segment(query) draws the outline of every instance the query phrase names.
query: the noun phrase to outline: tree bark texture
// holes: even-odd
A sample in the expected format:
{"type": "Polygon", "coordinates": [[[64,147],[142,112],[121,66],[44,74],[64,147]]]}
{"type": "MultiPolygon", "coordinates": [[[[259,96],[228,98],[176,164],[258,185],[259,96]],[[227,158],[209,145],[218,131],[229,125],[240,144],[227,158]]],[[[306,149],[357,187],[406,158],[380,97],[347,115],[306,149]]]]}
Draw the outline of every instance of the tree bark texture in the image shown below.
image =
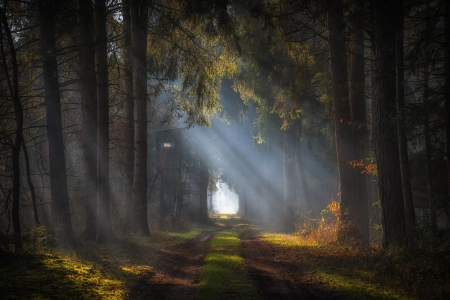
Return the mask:
{"type": "MultiPolygon", "coordinates": [[[[434,199],[433,185],[432,150],[432,145],[430,133],[429,118],[429,114],[425,110],[424,121],[425,143],[426,171],[426,176],[429,212],[428,211],[430,229],[434,231],[437,229],[436,216],[436,207],[434,199]]],[[[426,64],[423,70],[423,103],[425,107],[429,107],[429,74],[428,65],[426,64]]]]}
{"type": "Polygon", "coordinates": [[[13,175],[13,192],[12,215],[13,231],[15,236],[14,243],[16,252],[21,252],[23,247],[21,239],[21,229],[19,209],[20,207],[20,190],[21,184],[20,180],[21,176],[20,165],[20,154],[23,136],[23,111],[19,95],[19,77],[15,46],[14,43],[6,16],[6,15],[2,8],[0,7],[1,26],[0,27],[2,42],[1,46],[2,62],[5,68],[5,74],[13,102],[14,112],[16,124],[15,136],[13,146],[13,155],[12,159],[13,175]],[[2,34],[4,29],[5,32],[11,59],[12,73],[12,83],[7,68],[6,54],[5,56],[2,34]]]}
{"type": "Polygon", "coordinates": [[[379,195],[381,203],[383,234],[383,247],[398,246],[404,246],[406,241],[406,231],[399,156],[397,129],[395,125],[396,107],[396,88],[395,73],[396,69],[395,48],[396,38],[395,33],[396,11],[391,3],[383,1],[374,1],[375,15],[374,40],[374,97],[373,101],[374,127],[374,144],[378,170],[378,177],[379,195]]]}
{"type": "Polygon", "coordinates": [[[98,153],[98,163],[97,167],[98,181],[98,209],[97,232],[97,237],[98,241],[103,242],[114,239],[111,223],[110,200],[109,156],[109,103],[108,80],[107,40],[106,23],[106,7],[105,0],[95,0],[95,18],[97,45],[96,46],[97,72],[97,85],[98,125],[97,129],[98,141],[97,149],[98,153]]]}
{"type": "MultiPolygon", "coordinates": [[[[132,56],[133,52],[132,47],[132,34],[131,23],[130,0],[123,0],[123,9],[122,13],[123,17],[124,35],[125,40],[124,51],[124,76],[123,80],[124,84],[125,107],[125,136],[126,144],[125,165],[126,183],[130,195],[134,194],[133,193],[134,166],[135,162],[135,147],[134,142],[135,136],[134,109],[133,86],[133,61],[132,56]]],[[[132,196],[128,202],[129,204],[127,208],[127,219],[132,221],[133,215],[133,209],[134,205],[132,196]]]]}
{"type": "Polygon", "coordinates": [[[35,222],[37,226],[41,225],[40,222],[37,207],[36,195],[35,192],[34,185],[31,178],[31,174],[29,160],[27,148],[25,142],[23,135],[22,136],[22,143],[24,158],[26,171],[26,175],[27,181],[30,191],[31,198],[33,210],[33,215],[35,222]]]}
{"type": "MultiPolygon", "coordinates": [[[[445,30],[444,41],[444,101],[446,137],[446,163],[447,171],[448,197],[450,200],[450,5],[449,1],[444,1],[444,26],[445,30]]],[[[447,227],[450,227],[450,201],[448,200],[445,206],[445,210],[447,222],[447,227]]]]}
{"type": "Polygon", "coordinates": [[[147,163],[148,150],[147,141],[147,58],[146,60],[147,38],[148,6],[146,1],[142,0],[131,0],[131,14],[133,37],[134,64],[133,75],[133,87],[136,112],[136,142],[135,146],[136,156],[134,175],[134,182],[133,186],[134,190],[135,214],[137,230],[145,235],[149,235],[147,209],[147,180],[148,176],[147,163]]]}
{"type": "Polygon", "coordinates": [[[46,0],[39,0],[39,16],[41,43],[41,50],[43,62],[43,71],[47,129],[49,153],[52,214],[52,224],[57,237],[64,243],[72,239],[71,213],[70,212],[66,171],[63,134],[61,114],[60,95],[58,79],[58,73],[55,44],[55,34],[54,1],[46,0]]]}
{"type": "Polygon", "coordinates": [[[396,57],[397,61],[396,70],[396,96],[397,118],[398,141],[401,176],[403,199],[405,211],[405,217],[406,227],[409,233],[412,230],[415,224],[415,216],[411,183],[407,140],[405,118],[406,120],[405,109],[404,80],[404,71],[403,36],[404,26],[403,1],[397,1],[398,8],[397,11],[398,12],[396,26],[396,57]]]}
{"type": "Polygon", "coordinates": [[[350,107],[348,86],[347,57],[345,39],[345,26],[343,12],[344,5],[342,1],[328,1],[328,24],[330,47],[331,69],[334,119],[335,137],[340,188],[341,226],[339,234],[342,241],[344,241],[348,238],[361,240],[361,232],[359,232],[357,224],[358,206],[356,185],[359,181],[356,175],[356,170],[351,164],[355,159],[353,151],[354,140],[352,134],[350,107]]]}
{"type": "MultiPolygon", "coordinates": [[[[352,14],[353,14],[350,38],[349,71],[349,94],[351,121],[353,129],[353,143],[354,159],[358,162],[364,162],[366,155],[367,132],[366,121],[365,79],[364,40],[364,3],[360,1],[355,1],[352,7],[352,14]]],[[[362,172],[360,168],[355,167],[355,174],[357,182],[355,186],[356,197],[353,211],[356,219],[356,224],[362,240],[366,245],[369,241],[369,219],[368,198],[366,174],[362,172]]]]}
{"type": "Polygon", "coordinates": [[[95,43],[94,39],[95,27],[93,15],[93,6],[91,0],[78,0],[79,10],[78,9],[79,41],[78,51],[79,57],[79,72],[81,91],[82,134],[83,164],[84,195],[86,206],[85,230],[84,234],[87,239],[94,240],[96,236],[97,216],[97,131],[93,129],[98,127],[97,116],[97,83],[95,65],[95,43]]]}

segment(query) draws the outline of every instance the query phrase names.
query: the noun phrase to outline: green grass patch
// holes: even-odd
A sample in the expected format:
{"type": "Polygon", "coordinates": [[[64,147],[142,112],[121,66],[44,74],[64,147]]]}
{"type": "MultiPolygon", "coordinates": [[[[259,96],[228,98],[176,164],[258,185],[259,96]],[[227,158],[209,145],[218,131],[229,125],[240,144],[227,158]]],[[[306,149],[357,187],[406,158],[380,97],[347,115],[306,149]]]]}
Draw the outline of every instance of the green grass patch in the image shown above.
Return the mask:
{"type": "Polygon", "coordinates": [[[345,295],[348,299],[416,299],[417,296],[412,294],[409,288],[410,283],[402,281],[400,277],[396,277],[379,268],[372,250],[356,250],[349,247],[342,247],[335,245],[331,245],[319,246],[316,242],[302,239],[301,237],[285,234],[265,232],[261,236],[262,240],[280,247],[280,251],[286,251],[286,256],[290,256],[294,260],[301,263],[305,269],[316,277],[318,281],[325,283],[327,287],[340,293],[345,295]]]}
{"type": "Polygon", "coordinates": [[[245,229],[241,226],[230,230],[222,231],[216,234],[212,239],[210,243],[210,251],[205,260],[205,264],[202,270],[198,293],[198,299],[227,299],[258,299],[257,291],[244,264],[243,258],[239,256],[238,251],[240,244],[240,240],[238,237],[239,232],[245,229]]]}
{"type": "Polygon", "coordinates": [[[154,272],[150,264],[156,251],[176,245],[195,237],[205,231],[217,230],[216,226],[206,228],[194,228],[188,231],[176,232],[162,232],[153,234],[150,238],[135,236],[120,240],[115,244],[80,243],[77,249],[69,252],[55,249],[49,249],[53,253],[41,253],[16,256],[0,257],[0,294],[2,299],[127,299],[131,289],[143,275],[154,272]]]}

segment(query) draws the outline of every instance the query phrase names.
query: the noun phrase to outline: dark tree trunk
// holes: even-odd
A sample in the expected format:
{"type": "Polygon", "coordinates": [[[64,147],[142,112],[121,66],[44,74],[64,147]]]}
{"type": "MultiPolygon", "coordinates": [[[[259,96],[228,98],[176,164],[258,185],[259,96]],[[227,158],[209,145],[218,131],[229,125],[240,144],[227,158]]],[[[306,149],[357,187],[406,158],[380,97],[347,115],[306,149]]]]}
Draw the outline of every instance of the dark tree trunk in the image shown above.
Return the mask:
{"type": "MultiPolygon", "coordinates": [[[[134,141],[135,137],[134,114],[133,82],[132,37],[131,23],[130,0],[123,0],[123,10],[122,12],[123,16],[124,36],[125,40],[124,51],[124,76],[123,80],[124,84],[125,104],[126,107],[125,112],[126,113],[125,120],[126,123],[124,136],[126,141],[125,167],[126,181],[129,196],[133,194],[134,165],[135,157],[135,148],[134,141]]],[[[133,209],[134,205],[133,197],[130,197],[127,207],[127,218],[130,222],[133,218],[133,209]]]]}
{"type": "Polygon", "coordinates": [[[84,235],[87,239],[94,240],[96,236],[97,216],[97,131],[93,129],[98,127],[97,118],[97,84],[95,66],[95,45],[94,36],[95,28],[93,16],[93,8],[91,0],[78,0],[79,9],[78,13],[79,33],[79,45],[78,50],[80,67],[79,71],[81,91],[82,136],[82,140],[84,176],[84,195],[86,206],[85,230],[84,235]]]}
{"type": "MultiPolygon", "coordinates": [[[[365,90],[364,31],[364,3],[356,1],[352,6],[353,22],[350,36],[349,73],[349,92],[350,110],[353,128],[353,143],[354,159],[359,162],[364,162],[366,155],[367,129],[366,124],[366,101],[364,92],[365,90]]],[[[366,174],[356,167],[356,180],[355,189],[356,197],[352,212],[355,216],[355,222],[362,241],[367,244],[369,241],[369,219],[368,198],[366,174]]]]}
{"type": "MultiPolygon", "coordinates": [[[[12,159],[13,173],[13,192],[12,215],[15,251],[17,252],[21,252],[23,248],[21,237],[21,229],[19,209],[20,203],[20,153],[23,136],[23,111],[19,96],[19,80],[17,60],[16,55],[16,51],[6,16],[2,8],[0,6],[0,16],[4,31],[5,31],[11,58],[12,72],[12,82],[11,82],[7,68],[6,56],[5,56],[3,44],[3,38],[1,46],[2,60],[5,69],[5,73],[13,102],[16,124],[15,137],[13,147],[13,155],[12,159]]],[[[3,31],[0,25],[0,39],[3,31]]]]}
{"type": "Polygon", "coordinates": [[[108,81],[107,39],[106,24],[106,9],[105,0],[95,0],[95,16],[97,44],[96,50],[97,66],[97,88],[98,110],[98,125],[97,129],[98,141],[98,174],[98,209],[97,232],[97,237],[98,241],[103,242],[109,241],[114,239],[111,223],[110,200],[109,158],[109,104],[108,81]]]}
{"type": "MultiPolygon", "coordinates": [[[[430,132],[429,119],[429,114],[425,110],[424,120],[425,142],[426,171],[427,191],[428,196],[429,212],[429,221],[430,229],[434,231],[437,229],[436,216],[436,207],[434,199],[433,186],[432,153],[432,148],[430,132]]],[[[428,67],[426,64],[423,71],[423,103],[425,107],[429,107],[429,74],[428,67]]]]}
{"type": "Polygon", "coordinates": [[[29,187],[31,196],[33,211],[33,215],[35,222],[36,225],[41,225],[40,222],[37,208],[37,204],[35,192],[34,185],[31,179],[31,175],[29,161],[28,154],[24,138],[22,134],[22,144],[24,156],[26,171],[27,182],[29,187]]]}
{"type": "Polygon", "coordinates": [[[397,119],[398,140],[400,160],[401,179],[402,185],[403,199],[405,210],[405,219],[407,231],[411,232],[415,224],[415,216],[411,184],[408,151],[405,117],[405,107],[404,84],[404,71],[403,38],[404,25],[403,5],[403,1],[397,1],[398,11],[396,26],[396,57],[397,61],[396,74],[396,91],[397,119]]]}
{"type": "Polygon", "coordinates": [[[136,109],[136,153],[136,161],[134,173],[134,195],[135,209],[134,213],[136,222],[137,230],[145,235],[149,235],[147,208],[147,179],[148,175],[147,164],[147,78],[147,61],[146,57],[147,41],[148,6],[146,1],[142,0],[131,0],[131,13],[133,37],[134,64],[133,75],[133,82],[134,98],[136,109]]]}
{"type": "Polygon", "coordinates": [[[398,246],[404,246],[406,242],[406,232],[399,157],[397,130],[394,120],[396,113],[396,86],[395,82],[396,69],[395,48],[396,38],[395,33],[396,13],[394,7],[388,1],[374,1],[375,16],[374,39],[374,94],[373,105],[374,123],[374,144],[378,170],[379,197],[381,202],[383,234],[383,247],[398,246]]]}
{"type": "Polygon", "coordinates": [[[58,73],[55,44],[55,27],[54,8],[55,2],[48,0],[39,0],[39,16],[43,70],[45,100],[50,168],[51,199],[52,205],[52,224],[56,234],[61,243],[72,242],[72,233],[71,216],[69,202],[63,136],[58,78],[58,73]]]}
{"type": "MultiPolygon", "coordinates": [[[[447,173],[448,195],[450,199],[450,5],[449,1],[444,1],[444,25],[445,29],[444,52],[444,102],[445,108],[446,148],[446,161],[447,173]]],[[[445,210],[447,222],[447,227],[450,227],[450,201],[448,201],[445,207],[445,210]]]]}
{"type": "Polygon", "coordinates": [[[199,187],[200,185],[199,194],[200,202],[199,221],[204,223],[207,222],[208,218],[207,203],[208,203],[207,194],[209,178],[208,168],[207,164],[203,161],[200,161],[200,182],[199,187]]]}
{"type": "Polygon", "coordinates": [[[356,175],[357,170],[350,164],[354,161],[353,148],[353,143],[348,85],[347,58],[345,39],[345,26],[343,12],[343,1],[328,1],[328,24],[330,47],[333,103],[334,117],[335,137],[338,167],[340,188],[340,195],[341,219],[342,225],[339,232],[340,240],[344,241],[348,238],[361,240],[361,234],[358,230],[357,223],[357,214],[358,202],[356,198],[357,189],[354,185],[359,184],[358,178],[356,175]]]}

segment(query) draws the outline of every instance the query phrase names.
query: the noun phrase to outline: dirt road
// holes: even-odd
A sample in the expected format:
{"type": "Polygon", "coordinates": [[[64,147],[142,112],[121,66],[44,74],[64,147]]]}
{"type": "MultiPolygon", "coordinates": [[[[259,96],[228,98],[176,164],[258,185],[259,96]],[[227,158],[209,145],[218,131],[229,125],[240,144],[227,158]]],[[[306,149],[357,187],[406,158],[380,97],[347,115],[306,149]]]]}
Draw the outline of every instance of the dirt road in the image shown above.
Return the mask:
{"type": "Polygon", "coordinates": [[[201,268],[208,249],[208,242],[216,232],[206,232],[193,239],[169,249],[156,253],[153,261],[150,265],[152,264],[154,271],[143,274],[137,285],[132,288],[130,292],[129,299],[156,299],[160,300],[171,299],[192,299],[195,297],[196,285],[199,281],[201,268]]]}
{"type": "MultiPolygon", "coordinates": [[[[245,260],[246,265],[262,299],[344,299],[327,290],[323,283],[319,282],[298,263],[293,262],[289,255],[274,246],[259,240],[257,236],[258,229],[251,229],[240,234],[241,244],[240,254],[245,260]]],[[[200,279],[201,269],[205,257],[208,251],[208,242],[216,232],[206,232],[192,240],[156,254],[152,263],[153,271],[143,274],[139,282],[130,292],[129,299],[195,299],[197,285],[200,279]]]]}

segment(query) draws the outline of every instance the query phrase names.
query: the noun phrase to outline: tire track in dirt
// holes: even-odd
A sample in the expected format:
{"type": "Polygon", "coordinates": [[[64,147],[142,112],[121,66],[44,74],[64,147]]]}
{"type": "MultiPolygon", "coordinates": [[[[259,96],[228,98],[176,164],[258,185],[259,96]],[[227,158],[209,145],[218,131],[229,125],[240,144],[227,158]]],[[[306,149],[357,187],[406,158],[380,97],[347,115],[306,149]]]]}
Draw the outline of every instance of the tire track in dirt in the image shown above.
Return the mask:
{"type": "Polygon", "coordinates": [[[155,255],[154,259],[148,264],[152,266],[152,271],[147,272],[142,274],[137,284],[131,288],[128,299],[156,299],[160,300],[191,299],[195,296],[196,291],[196,287],[200,279],[200,272],[203,265],[203,262],[208,250],[208,242],[214,235],[218,231],[204,232],[195,238],[183,243],[170,248],[158,251],[155,255]]]}
{"type": "Polygon", "coordinates": [[[239,237],[241,240],[241,245],[240,254],[245,260],[246,265],[252,278],[257,285],[262,299],[345,299],[326,289],[324,284],[316,279],[312,274],[307,272],[306,268],[292,258],[287,251],[275,245],[262,241],[258,237],[259,228],[255,228],[244,232],[239,237]]]}

